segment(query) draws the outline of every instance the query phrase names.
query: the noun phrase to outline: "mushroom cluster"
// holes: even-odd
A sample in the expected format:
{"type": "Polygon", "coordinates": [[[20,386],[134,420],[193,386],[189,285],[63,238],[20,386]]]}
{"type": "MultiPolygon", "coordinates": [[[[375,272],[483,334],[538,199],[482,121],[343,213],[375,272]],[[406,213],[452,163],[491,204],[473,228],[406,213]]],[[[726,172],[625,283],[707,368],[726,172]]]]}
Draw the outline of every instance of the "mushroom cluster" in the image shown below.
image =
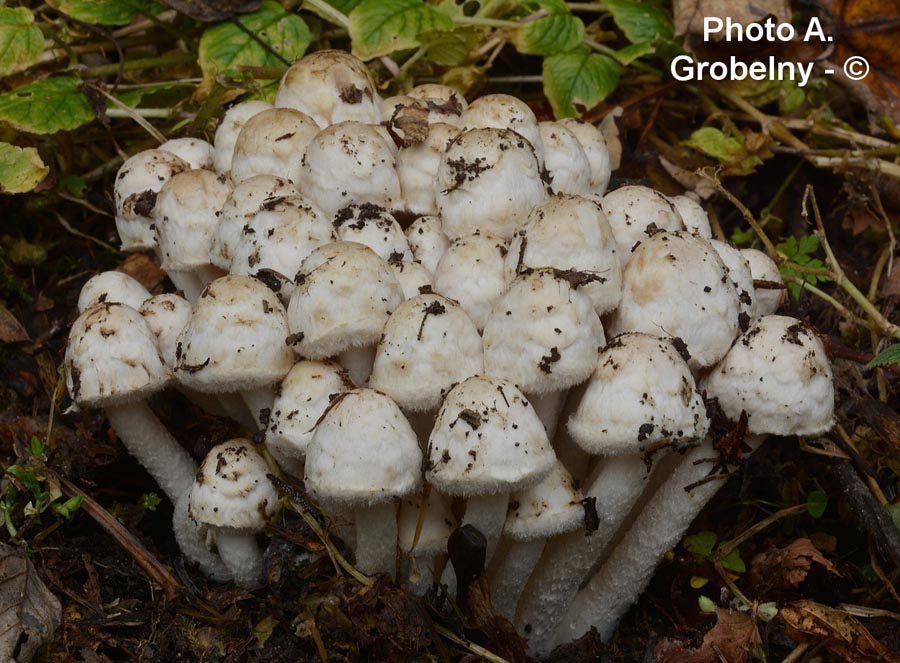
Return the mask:
{"type": "Polygon", "coordinates": [[[539,122],[528,105],[510,95],[488,95],[471,102],[443,85],[419,85],[402,96],[381,99],[367,67],[347,53],[321,50],[294,63],[281,81],[274,103],[241,102],[228,109],[211,144],[198,139],[172,141],[127,159],[115,179],[116,220],[123,250],[154,250],[179,292],[154,296],[119,273],[97,275],[84,286],[66,357],[69,392],[81,407],[103,407],[123,441],[176,503],[175,530],[183,552],[210,576],[254,589],[264,582],[258,537],[278,498],[259,448],[244,438],[221,443],[198,466],[142,402],[153,392],[174,385],[209,412],[234,418],[335,519],[362,572],[390,574],[419,594],[438,582],[454,591],[455,571],[447,563],[447,539],[456,528],[469,524],[485,535],[485,572],[497,612],[513,622],[538,656],[596,626],[605,638],[642,590],[658,560],[680,537],[740,454],[709,462],[711,401],[733,422],[747,422],[746,454],[768,434],[815,434],[830,428],[834,392],[824,347],[808,324],[774,314],[783,296],[777,268],[768,255],[711,240],[709,221],[697,201],[632,184],[607,192],[611,161],[601,130],[577,120],[539,122]]]}

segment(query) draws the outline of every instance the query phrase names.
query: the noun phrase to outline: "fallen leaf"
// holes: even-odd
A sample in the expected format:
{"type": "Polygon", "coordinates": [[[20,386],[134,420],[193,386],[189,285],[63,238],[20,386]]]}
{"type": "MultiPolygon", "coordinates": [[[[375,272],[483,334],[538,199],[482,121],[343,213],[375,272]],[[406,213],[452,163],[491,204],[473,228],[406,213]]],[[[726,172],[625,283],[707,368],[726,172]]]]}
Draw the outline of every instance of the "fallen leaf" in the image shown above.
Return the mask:
{"type": "Polygon", "coordinates": [[[159,0],[160,3],[178,11],[196,20],[203,22],[213,22],[225,20],[236,14],[251,12],[258,10],[262,4],[262,0],[159,0]]]}
{"type": "Polygon", "coordinates": [[[827,560],[809,538],[799,538],[784,548],[774,548],[766,552],[756,555],[751,562],[751,573],[754,580],[758,582],[764,578],[769,583],[776,583],[780,582],[787,586],[795,588],[804,581],[811,569],[813,563],[819,564],[831,573],[840,576],[841,574],[831,562],[827,560]]]}
{"type": "Polygon", "coordinates": [[[900,658],[894,655],[883,645],[858,621],[844,611],[836,609],[808,600],[803,600],[790,603],[782,607],[779,616],[789,635],[793,640],[813,646],[825,639],[824,647],[838,660],[848,663],[867,663],[871,661],[881,661],[887,663],[900,663],[900,658]]]}
{"type": "Polygon", "coordinates": [[[2,304],[0,304],[0,343],[8,344],[13,343],[26,342],[30,340],[29,336],[24,328],[12,313],[2,304]]]}
{"type": "Polygon", "coordinates": [[[750,659],[752,649],[761,646],[761,638],[754,618],[746,613],[719,608],[716,612],[718,622],[705,636],[699,648],[692,648],[684,642],[666,638],[658,645],[654,653],[654,663],[720,663],[725,660],[731,663],[747,663],[750,659]]]}
{"type": "Polygon", "coordinates": [[[745,2],[735,2],[731,0],[675,0],[673,4],[674,23],[676,36],[688,33],[703,34],[705,16],[727,18],[744,26],[764,20],[769,15],[774,16],[776,21],[789,23],[791,19],[791,10],[789,0],[752,0],[745,2]]]}
{"type": "Polygon", "coordinates": [[[0,544],[0,661],[15,661],[19,663],[26,663],[32,659],[39,649],[51,639],[61,622],[61,606],[59,601],[41,581],[31,563],[22,552],[7,544],[0,544]]]}
{"type": "Polygon", "coordinates": [[[166,275],[155,260],[144,254],[138,253],[133,253],[127,257],[123,263],[117,267],[117,271],[120,271],[130,276],[138,281],[149,291],[153,293],[155,289],[161,285],[166,275]]]}

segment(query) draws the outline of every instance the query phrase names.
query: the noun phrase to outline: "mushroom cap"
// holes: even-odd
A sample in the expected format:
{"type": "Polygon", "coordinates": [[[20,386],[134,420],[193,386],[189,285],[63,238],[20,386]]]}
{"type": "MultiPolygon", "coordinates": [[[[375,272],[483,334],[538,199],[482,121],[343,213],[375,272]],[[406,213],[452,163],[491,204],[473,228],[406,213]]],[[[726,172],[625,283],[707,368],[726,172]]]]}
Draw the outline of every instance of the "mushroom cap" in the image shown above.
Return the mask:
{"type": "Polygon", "coordinates": [[[443,494],[465,496],[494,494],[524,489],[537,483],[548,474],[556,460],[545,430],[537,414],[525,397],[510,381],[476,375],[456,385],[445,398],[429,440],[426,479],[443,494]]]}
{"type": "Polygon", "coordinates": [[[255,175],[266,175],[285,176],[297,185],[301,168],[301,162],[308,145],[319,132],[319,127],[313,119],[304,113],[287,108],[273,108],[258,113],[246,121],[235,144],[231,168],[231,179],[236,185],[255,175]]]}
{"type": "Polygon", "coordinates": [[[756,311],[756,294],[749,263],[743,255],[741,251],[727,243],[714,239],[706,239],[722,260],[728,270],[729,276],[738,295],[740,305],[739,324],[741,332],[746,331],[750,323],[758,317],[756,311]]]}
{"type": "Polygon", "coordinates": [[[459,133],[459,128],[445,123],[429,124],[427,136],[423,142],[402,147],[398,152],[396,164],[402,199],[401,205],[406,211],[416,214],[438,214],[437,194],[435,184],[443,155],[448,145],[459,133]]]}
{"type": "Polygon", "coordinates": [[[510,495],[508,513],[503,529],[503,534],[513,539],[525,541],[552,537],[575,530],[584,525],[585,513],[582,503],[583,497],[580,491],[576,489],[572,478],[561,462],[557,461],[544,479],[536,485],[522,491],[515,492],[510,495]]]}
{"type": "Polygon", "coordinates": [[[617,241],[617,255],[624,268],[637,244],[647,240],[648,236],[657,230],[675,231],[683,229],[683,223],[676,208],[665,195],[648,187],[639,185],[627,185],[605,194],[600,201],[617,241]]]}
{"type": "Polygon", "coordinates": [[[202,139],[191,137],[183,137],[166,141],[160,145],[158,149],[170,152],[181,158],[188,163],[191,169],[203,169],[212,170],[214,162],[214,148],[210,143],[202,139]]]}
{"type": "MultiPolygon", "coordinates": [[[[740,252],[748,262],[753,279],[783,285],[783,281],[778,267],[768,255],[761,251],[752,249],[741,249],[740,252]]],[[[775,313],[784,301],[786,294],[785,288],[777,289],[757,287],[755,290],[756,314],[758,318],[775,313]]]]}
{"type": "Polygon", "coordinates": [[[834,388],[831,367],[824,347],[816,331],[807,323],[787,316],[769,315],[758,319],[700,384],[708,398],[716,398],[724,414],[734,421],[738,420],[743,410],[747,412],[749,430],[752,434],[811,435],[823,433],[831,429],[834,403],[834,388]]]}
{"type": "Polygon", "coordinates": [[[593,455],[604,455],[637,453],[646,447],[660,441],[670,439],[674,442],[688,442],[705,435],[709,424],[703,400],[697,390],[689,367],[676,348],[669,340],[642,333],[627,333],[614,338],[600,354],[582,400],[568,422],[568,432],[584,450],[593,455]]]}
{"type": "Polygon", "coordinates": [[[453,88],[446,85],[434,83],[426,83],[414,87],[407,94],[409,98],[426,102],[429,112],[429,123],[440,122],[457,125],[461,114],[468,108],[468,103],[463,95],[453,88]]]}
{"type": "Polygon", "coordinates": [[[368,123],[379,123],[384,119],[380,109],[380,102],[372,76],[365,64],[353,55],[340,50],[321,50],[307,55],[293,64],[281,79],[275,99],[275,106],[295,109],[310,115],[322,128],[345,121],[368,123]]]}
{"type": "Polygon", "coordinates": [[[547,269],[519,276],[494,306],[483,331],[485,373],[513,381],[525,394],[542,394],[565,390],[586,380],[590,377],[599,349],[606,344],[602,325],[589,297],[570,285],[568,281],[547,269]]]}
{"type": "Polygon", "coordinates": [[[591,177],[591,192],[596,195],[602,196],[606,191],[611,176],[610,157],[605,138],[598,127],[579,118],[565,118],[558,121],[574,134],[581,144],[590,165],[591,177]]]}
{"type": "Polygon", "coordinates": [[[235,438],[212,448],[201,463],[196,479],[189,493],[189,514],[196,522],[214,527],[259,532],[265,528],[267,517],[273,513],[278,495],[274,486],[267,476],[269,469],[264,459],[247,439],[235,438]]]}
{"type": "Polygon", "coordinates": [[[335,362],[301,360],[293,366],[281,383],[278,394],[271,409],[266,436],[266,445],[278,462],[295,466],[304,459],[317,423],[332,401],[341,394],[354,387],[345,371],[335,362]]]}
{"type": "Polygon", "coordinates": [[[407,228],[405,233],[414,258],[433,274],[435,274],[438,263],[450,245],[450,241],[443,231],[440,216],[426,215],[418,218],[407,228]]]}
{"type": "Polygon", "coordinates": [[[543,150],[541,134],[536,116],[527,103],[516,97],[505,94],[491,94],[481,96],[472,102],[460,116],[459,125],[463,131],[471,129],[491,128],[512,130],[529,141],[534,150],[538,163],[543,165],[543,150]]]}
{"type": "Polygon", "coordinates": [[[257,175],[247,179],[236,185],[218,213],[218,225],[211,249],[211,262],[225,270],[230,269],[235,247],[239,240],[243,228],[255,214],[274,199],[299,194],[290,180],[271,175],[257,175]]]}
{"type": "Polygon", "coordinates": [[[148,290],[138,281],[124,272],[114,271],[105,271],[92,276],[82,287],[79,294],[77,305],[80,314],[93,305],[109,302],[113,302],[125,304],[135,309],[139,308],[143,302],[151,296],[148,290]]]}
{"type": "Polygon", "coordinates": [[[369,247],[353,242],[335,242],[318,247],[303,262],[295,280],[296,288],[288,307],[288,321],[291,333],[290,342],[295,352],[301,356],[314,359],[325,359],[353,347],[362,347],[376,344],[391,311],[403,301],[402,291],[388,263],[380,258],[369,247]]]}
{"type": "Polygon", "coordinates": [[[214,170],[219,173],[230,177],[232,163],[235,146],[240,132],[247,121],[260,112],[273,108],[272,104],[259,100],[251,100],[236,104],[227,110],[215,132],[214,141],[214,170]]]}
{"type": "Polygon", "coordinates": [[[622,299],[609,328],[613,334],[634,331],[656,334],[663,333],[683,339],[690,356],[689,364],[692,369],[715,364],[724,356],[739,332],[739,299],[726,267],[714,249],[702,238],[680,233],[659,232],[642,242],[634,252],[624,271],[622,299]]]}
{"type": "Polygon", "coordinates": [[[372,203],[391,210],[400,199],[400,187],[392,149],[378,130],[371,126],[355,122],[342,122],[327,127],[318,133],[309,143],[300,172],[298,184],[301,190],[315,202],[332,221],[339,210],[352,203],[372,203]]]}
{"type": "Polygon", "coordinates": [[[336,399],[319,422],[307,450],[305,483],[309,494],[327,503],[350,505],[372,505],[413,494],[420,487],[422,455],[416,436],[397,404],[386,395],[371,389],[352,389],[336,399]]]}
{"type": "Polygon", "coordinates": [[[432,489],[427,504],[423,506],[423,496],[421,492],[401,501],[398,518],[398,542],[402,553],[414,552],[418,556],[436,555],[446,551],[448,539],[454,528],[454,520],[443,496],[432,489]],[[421,530],[417,542],[415,538],[421,508],[425,509],[421,530]]]}
{"type": "Polygon", "coordinates": [[[403,231],[395,217],[384,208],[371,203],[360,203],[347,206],[338,211],[334,218],[333,223],[339,240],[359,243],[367,246],[384,260],[393,261],[411,260],[413,256],[403,231]]]}
{"type": "Polygon", "coordinates": [[[549,186],[552,192],[559,194],[575,194],[586,195],[592,193],[591,180],[591,168],[585,150],[575,134],[560,122],[545,121],[538,123],[544,151],[544,167],[549,176],[549,186]]]}
{"type": "Polygon", "coordinates": [[[404,299],[410,299],[424,292],[433,290],[433,276],[422,264],[417,261],[390,261],[389,263],[403,293],[404,299]]]}
{"type": "Polygon", "coordinates": [[[166,365],[158,349],[155,337],[142,316],[133,307],[117,303],[104,303],[90,307],[80,314],[71,327],[64,360],[68,391],[73,400],[80,406],[99,408],[141,400],[165,387],[172,379],[172,372],[166,365]]]}
{"type": "Polygon", "coordinates": [[[689,233],[694,234],[708,240],[712,238],[712,233],[709,218],[706,212],[700,203],[686,195],[669,196],[669,199],[678,211],[682,219],[685,228],[689,233]]]}
{"type": "Polygon", "coordinates": [[[422,294],[407,300],[398,306],[387,321],[376,351],[370,382],[371,386],[386,393],[407,411],[427,411],[435,409],[440,405],[443,394],[456,383],[484,371],[482,341],[474,324],[466,313],[456,302],[436,294],[422,294]]]}
{"type": "Polygon", "coordinates": [[[437,175],[437,203],[442,219],[444,232],[452,239],[467,235],[481,229],[508,240],[518,228],[529,210],[546,198],[538,160],[531,144],[520,135],[508,129],[480,128],[465,131],[457,136],[445,150],[437,175]]]}
{"type": "Polygon", "coordinates": [[[161,256],[161,268],[166,271],[185,271],[210,264],[210,247],[214,240],[218,225],[217,213],[225,203],[231,192],[230,188],[215,172],[208,170],[188,170],[171,177],[158,193],[153,213],[155,234],[161,256]]]}
{"type": "Polygon", "coordinates": [[[188,163],[170,152],[154,149],[140,152],[126,160],[117,173],[114,188],[114,195],[116,211],[116,226],[122,245],[122,251],[138,251],[154,247],[155,239],[152,224],[152,214],[158,192],[173,175],[190,169],[188,163]]]}
{"type": "Polygon", "coordinates": [[[483,328],[494,305],[506,288],[504,269],[504,263],[507,252],[507,246],[504,240],[488,232],[477,231],[472,234],[458,239],[450,245],[440,260],[434,273],[435,290],[441,294],[459,302],[479,330],[483,328]]]}
{"type": "Polygon", "coordinates": [[[506,258],[505,271],[507,282],[513,281],[519,269],[553,267],[562,271],[573,270],[587,273],[598,278],[581,286],[580,290],[590,297],[598,314],[602,315],[616,308],[621,298],[622,282],[622,267],[617,257],[616,239],[601,206],[594,198],[564,195],[551,197],[530,211],[525,225],[511,240],[506,258]]]}
{"type": "Polygon", "coordinates": [[[166,293],[153,296],[145,300],[140,306],[138,310],[155,336],[159,350],[168,367],[174,368],[176,361],[177,338],[190,320],[192,313],[192,305],[184,298],[174,293],[166,293]]]}
{"type": "Polygon", "coordinates": [[[234,247],[230,270],[231,274],[254,274],[263,269],[269,269],[285,275],[295,275],[304,259],[317,248],[336,239],[333,227],[321,211],[305,196],[295,194],[290,196],[270,200],[246,222],[234,247]]]}
{"type": "Polygon", "coordinates": [[[184,384],[199,391],[210,393],[235,392],[273,384],[280,381],[292,367],[294,356],[285,343],[288,333],[284,307],[274,293],[260,281],[249,276],[229,275],[215,280],[204,289],[195,305],[192,319],[180,334],[177,344],[176,376],[184,384]]]}

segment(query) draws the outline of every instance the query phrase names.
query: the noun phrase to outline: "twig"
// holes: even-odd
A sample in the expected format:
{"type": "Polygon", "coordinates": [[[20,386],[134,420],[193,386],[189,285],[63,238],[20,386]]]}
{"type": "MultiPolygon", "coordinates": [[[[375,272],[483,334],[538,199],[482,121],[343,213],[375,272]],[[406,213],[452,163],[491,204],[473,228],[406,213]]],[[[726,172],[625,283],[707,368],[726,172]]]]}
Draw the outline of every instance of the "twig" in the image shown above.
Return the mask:
{"type": "Polygon", "coordinates": [[[709,181],[716,189],[721,194],[735,206],[763,243],[767,253],[778,265],[784,262],[774,245],[756,219],[750,211],[742,202],[723,186],[717,177],[704,170],[699,170],[698,174],[709,181]]]}
{"type": "Polygon", "coordinates": [[[807,504],[800,504],[780,510],[752,526],[735,538],[721,544],[716,553],[714,560],[717,564],[741,544],[754,536],[772,524],[784,518],[799,514],[807,511],[807,504]]]}
{"type": "Polygon", "coordinates": [[[78,230],[69,224],[63,216],[58,212],[51,210],[65,230],[74,235],[95,243],[103,248],[115,253],[119,253],[119,250],[107,243],[101,240],[91,236],[78,230]]]}
{"type": "Polygon", "coordinates": [[[118,107],[127,113],[134,121],[148,132],[153,138],[157,140],[159,144],[166,142],[166,138],[158,130],[139,114],[106,91],[102,85],[91,85],[91,88],[95,90],[112,102],[118,107]]]}
{"type": "Polygon", "coordinates": [[[806,643],[801,643],[794,648],[788,656],[783,659],[781,663],[797,663],[800,659],[806,652],[809,648],[809,645],[806,643]]]}
{"type": "Polygon", "coordinates": [[[445,627],[436,624],[435,629],[440,635],[448,640],[465,648],[474,654],[483,658],[491,663],[510,663],[507,659],[500,657],[489,650],[477,644],[458,636],[445,627]]]}
{"type": "Polygon", "coordinates": [[[818,297],[827,303],[835,309],[842,315],[855,324],[871,330],[875,326],[871,321],[860,318],[852,313],[842,304],[834,298],[815,286],[811,285],[805,280],[798,277],[788,275],[783,277],[786,281],[800,285],[805,290],[818,297]]]}

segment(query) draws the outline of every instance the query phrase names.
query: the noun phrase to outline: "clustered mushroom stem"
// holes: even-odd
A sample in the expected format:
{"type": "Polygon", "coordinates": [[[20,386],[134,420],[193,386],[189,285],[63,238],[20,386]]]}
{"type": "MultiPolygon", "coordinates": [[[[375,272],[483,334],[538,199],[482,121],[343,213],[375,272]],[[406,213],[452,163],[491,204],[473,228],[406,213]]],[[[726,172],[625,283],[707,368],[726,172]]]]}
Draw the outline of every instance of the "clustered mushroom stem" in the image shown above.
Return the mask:
{"type": "Polygon", "coordinates": [[[194,272],[186,270],[175,270],[171,269],[166,273],[177,289],[182,291],[184,297],[192,304],[196,303],[204,286],[201,284],[200,280],[194,272]]]}
{"type": "Polygon", "coordinates": [[[257,543],[255,535],[251,532],[226,528],[218,528],[216,534],[216,542],[218,551],[225,565],[232,574],[237,585],[247,589],[252,589],[259,586],[264,575],[264,562],[262,553],[257,543]]]}
{"type": "Polygon", "coordinates": [[[252,416],[253,424],[253,428],[261,430],[266,427],[262,418],[262,412],[266,410],[270,411],[275,400],[276,395],[275,391],[272,387],[264,386],[251,389],[243,390],[240,394],[243,401],[249,409],[252,416]]]}
{"type": "Polygon", "coordinates": [[[199,283],[201,292],[208,284],[224,275],[225,271],[211,264],[208,264],[197,267],[194,271],[199,283]]]}
{"type": "Polygon", "coordinates": [[[364,507],[358,507],[355,511],[356,537],[356,567],[365,574],[385,573],[394,578],[396,574],[396,561],[398,532],[396,504],[392,501],[364,507]]]}
{"type": "Polygon", "coordinates": [[[355,346],[347,349],[341,352],[338,358],[339,362],[348,372],[354,384],[359,387],[364,387],[367,383],[371,374],[375,356],[375,346],[355,346]]]}
{"type": "MultiPolygon", "coordinates": [[[[510,620],[514,618],[517,604],[529,577],[540,558],[546,542],[543,538],[526,541],[503,539],[499,545],[491,566],[491,600],[495,613],[510,620]]],[[[580,531],[576,533],[583,537],[583,533],[580,531]]]]}
{"type": "Polygon", "coordinates": [[[234,393],[221,393],[210,396],[217,400],[226,411],[230,417],[249,430],[257,429],[259,425],[257,420],[252,414],[249,407],[239,395],[234,393]]]}
{"type": "Polygon", "coordinates": [[[543,394],[526,394],[527,399],[534,409],[541,421],[547,433],[548,439],[553,440],[555,436],[560,416],[562,412],[568,390],[563,390],[559,391],[553,391],[543,394]]]}
{"type": "MultiPolygon", "coordinates": [[[[704,443],[687,453],[648,501],[630,528],[598,571],[578,593],[568,608],[555,636],[541,650],[548,651],[557,644],[571,641],[595,626],[604,641],[609,639],[620,619],[638,597],[652,576],[660,557],[675,546],[704,506],[723,485],[727,474],[710,474],[716,453],[707,438],[704,443]]],[[[749,434],[744,441],[754,451],[767,436],[749,434]]]]}
{"type": "Polygon", "coordinates": [[[106,407],[105,412],[113,428],[127,449],[143,465],[169,498],[174,503],[191,488],[197,469],[196,463],[162,424],[146,404],[141,401],[106,407]]]}
{"type": "Polygon", "coordinates": [[[189,491],[182,494],[174,506],[173,519],[173,531],[177,544],[185,556],[199,565],[204,573],[214,580],[224,582],[232,579],[232,574],[219,556],[206,546],[206,532],[189,516],[189,491]]]}
{"type": "Polygon", "coordinates": [[[486,568],[497,547],[503,528],[506,519],[509,494],[505,492],[495,494],[472,496],[467,499],[466,511],[461,525],[471,524],[482,533],[487,541],[485,563],[486,568]]]}

